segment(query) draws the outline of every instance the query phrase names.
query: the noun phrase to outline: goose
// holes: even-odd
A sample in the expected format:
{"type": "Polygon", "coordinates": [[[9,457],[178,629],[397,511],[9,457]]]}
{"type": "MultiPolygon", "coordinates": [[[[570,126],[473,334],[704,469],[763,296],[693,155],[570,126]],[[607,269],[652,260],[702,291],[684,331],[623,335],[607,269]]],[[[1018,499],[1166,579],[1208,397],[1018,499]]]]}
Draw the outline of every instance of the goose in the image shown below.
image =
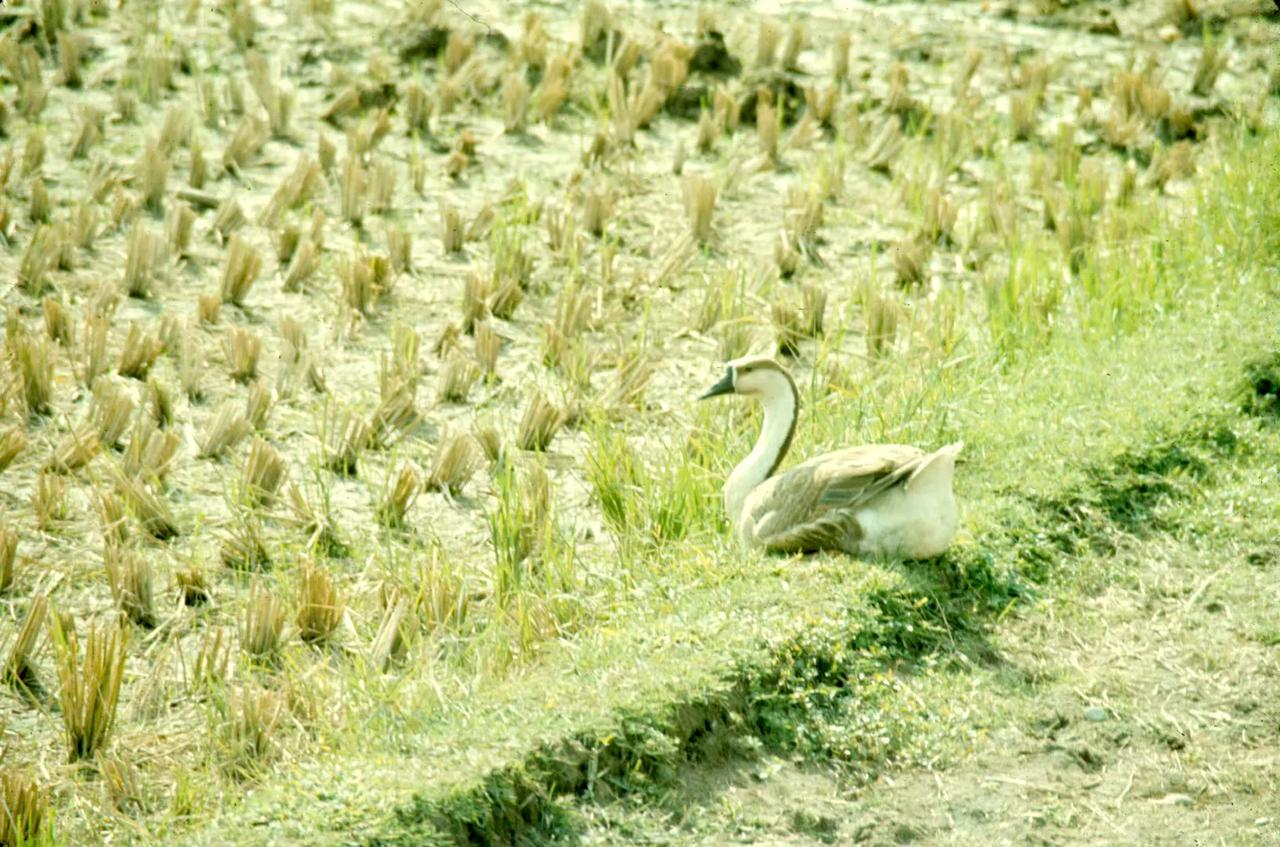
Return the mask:
{"type": "Polygon", "coordinates": [[[958,525],[958,513],[952,486],[956,458],[964,444],[956,441],[931,453],[907,445],[881,444],[851,447],[819,455],[781,473],[777,472],[792,443],[798,417],[799,397],[792,375],[771,357],[747,356],[729,362],[725,376],[697,399],[736,394],[758,399],[765,409],[761,433],[752,451],[733,471],[724,485],[724,504],[737,535],[747,546],[785,553],[836,549],[856,556],[898,559],[926,559],[940,555],[951,543],[958,525]]]}

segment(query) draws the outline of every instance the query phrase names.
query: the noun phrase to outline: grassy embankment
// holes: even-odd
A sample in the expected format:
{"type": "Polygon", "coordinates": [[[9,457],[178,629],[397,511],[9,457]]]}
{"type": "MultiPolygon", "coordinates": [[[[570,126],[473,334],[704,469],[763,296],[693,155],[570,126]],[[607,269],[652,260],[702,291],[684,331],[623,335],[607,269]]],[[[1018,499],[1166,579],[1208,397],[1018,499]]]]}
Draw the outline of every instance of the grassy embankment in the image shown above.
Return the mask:
{"type": "Polygon", "coordinates": [[[666,471],[624,470],[619,454],[597,473],[597,487],[617,494],[613,521],[620,551],[646,573],[611,617],[558,647],[536,667],[456,703],[419,703],[388,695],[385,712],[338,739],[336,754],[321,767],[263,787],[203,836],[261,841],[367,838],[373,843],[414,843],[435,838],[485,843],[573,828],[558,796],[626,792],[662,784],[685,760],[772,745],[842,759],[869,773],[893,759],[933,716],[911,713],[874,681],[875,673],[940,652],[981,657],[984,630],[1040,595],[1074,596],[1096,590],[1108,534],[1161,529],[1153,517],[1162,502],[1191,496],[1221,458],[1249,456],[1259,418],[1274,414],[1276,261],[1280,198],[1275,138],[1232,139],[1221,167],[1201,175],[1187,207],[1153,201],[1108,217],[1111,237],[1100,239],[1076,277],[1063,277],[1058,253],[1031,236],[1016,248],[1012,273],[991,283],[989,332],[973,333],[940,360],[883,362],[872,379],[834,394],[815,384],[797,443],[806,452],[860,440],[940,441],[963,436],[967,445],[959,489],[967,505],[964,534],[951,555],[936,563],[900,565],[853,562],[837,555],[790,561],[741,555],[724,544],[714,487],[745,434],[726,449],[716,440],[717,412],[703,413],[690,450],[672,449],[666,471]]]}

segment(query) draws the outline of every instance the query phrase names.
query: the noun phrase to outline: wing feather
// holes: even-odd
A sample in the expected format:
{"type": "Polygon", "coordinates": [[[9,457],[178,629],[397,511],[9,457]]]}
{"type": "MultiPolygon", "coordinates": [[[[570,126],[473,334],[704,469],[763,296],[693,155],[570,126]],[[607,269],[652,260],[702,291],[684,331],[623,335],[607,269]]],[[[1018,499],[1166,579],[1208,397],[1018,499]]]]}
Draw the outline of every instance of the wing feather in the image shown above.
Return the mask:
{"type": "Polygon", "coordinates": [[[878,495],[909,478],[926,456],[918,448],[900,445],[871,445],[844,449],[819,456],[767,481],[754,491],[748,501],[745,515],[751,535],[758,544],[778,552],[808,551],[845,547],[863,536],[856,515],[859,508],[878,495]]]}

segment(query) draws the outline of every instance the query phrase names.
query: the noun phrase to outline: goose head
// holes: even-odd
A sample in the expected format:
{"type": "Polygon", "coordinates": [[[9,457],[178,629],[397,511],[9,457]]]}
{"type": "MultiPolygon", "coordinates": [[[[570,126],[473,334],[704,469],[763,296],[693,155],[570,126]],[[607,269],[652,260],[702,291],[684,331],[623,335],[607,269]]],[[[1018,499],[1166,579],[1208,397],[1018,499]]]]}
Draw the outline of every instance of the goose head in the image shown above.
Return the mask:
{"type": "Polygon", "coordinates": [[[766,402],[774,398],[787,398],[795,396],[794,382],[784,368],[773,359],[765,356],[747,356],[728,362],[724,377],[699,397],[699,400],[726,394],[735,394],[753,397],[766,402]]]}

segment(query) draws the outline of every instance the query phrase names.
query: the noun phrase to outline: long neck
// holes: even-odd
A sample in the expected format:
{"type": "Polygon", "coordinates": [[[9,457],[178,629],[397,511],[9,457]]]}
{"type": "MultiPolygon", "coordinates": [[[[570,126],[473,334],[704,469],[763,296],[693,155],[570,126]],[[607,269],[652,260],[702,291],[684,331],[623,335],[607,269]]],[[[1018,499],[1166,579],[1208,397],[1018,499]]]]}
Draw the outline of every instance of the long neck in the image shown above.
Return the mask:
{"type": "Polygon", "coordinates": [[[795,388],[788,378],[787,390],[774,392],[763,399],[764,417],[762,428],[756,444],[748,456],[736,467],[725,484],[724,493],[727,512],[735,523],[739,518],[743,504],[750,492],[774,473],[783,460],[790,446],[796,425],[798,409],[798,396],[795,388]]]}

